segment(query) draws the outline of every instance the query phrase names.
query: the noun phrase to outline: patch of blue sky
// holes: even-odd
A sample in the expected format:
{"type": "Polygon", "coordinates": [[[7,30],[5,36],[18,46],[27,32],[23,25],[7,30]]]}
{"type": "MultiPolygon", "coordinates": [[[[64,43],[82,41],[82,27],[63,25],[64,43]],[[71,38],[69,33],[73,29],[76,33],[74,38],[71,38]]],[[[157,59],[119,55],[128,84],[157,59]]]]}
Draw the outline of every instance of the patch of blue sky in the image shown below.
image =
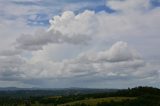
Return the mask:
{"type": "Polygon", "coordinates": [[[68,2],[73,2],[71,3],[80,2],[90,2],[94,3],[101,2],[105,2],[107,0],[61,0],[59,1],[68,2]]]}
{"type": "Polygon", "coordinates": [[[26,5],[27,6],[38,5],[38,3],[29,1],[10,1],[13,3],[19,5],[26,5]]]}
{"type": "MultiPolygon", "coordinates": [[[[62,4],[65,3],[63,0],[46,0],[46,1],[12,1],[12,3],[17,4],[17,5],[24,5],[24,6],[54,6],[54,5],[61,5],[62,4]]],[[[67,3],[67,2],[66,3],[67,3]]]]}
{"type": "Polygon", "coordinates": [[[151,2],[154,8],[155,7],[159,7],[160,5],[160,0],[151,0],[151,2]]]}
{"type": "Polygon", "coordinates": [[[82,8],[79,10],[75,11],[76,14],[80,13],[86,10],[90,10],[95,12],[96,13],[104,11],[108,13],[111,13],[116,12],[105,5],[98,5],[96,6],[86,7],[82,8]]]}
{"type": "Polygon", "coordinates": [[[100,6],[89,8],[92,10],[96,12],[99,12],[104,11],[108,13],[111,13],[116,12],[105,5],[98,5],[100,6]]]}
{"type": "MultiPolygon", "coordinates": [[[[82,2],[91,3],[97,4],[100,3],[104,3],[104,5],[107,0],[46,0],[44,1],[13,1],[11,2],[16,4],[29,6],[33,5],[46,6],[61,5],[72,3],[78,3],[82,2]]],[[[150,0],[154,7],[155,6],[160,6],[160,0],[150,0]]]]}
{"type": "Polygon", "coordinates": [[[27,23],[28,25],[35,26],[48,26],[49,25],[49,21],[50,17],[46,14],[42,13],[38,13],[40,14],[35,14],[28,16],[27,23]]]}
{"type": "Polygon", "coordinates": [[[31,20],[28,20],[27,24],[31,26],[46,26],[44,27],[49,26],[49,20],[35,20],[37,21],[33,20],[35,21],[31,20]]]}
{"type": "Polygon", "coordinates": [[[14,3],[18,5],[24,5],[29,6],[33,5],[44,6],[55,6],[59,5],[60,6],[72,3],[76,3],[74,4],[78,3],[82,3],[80,2],[87,3],[95,4],[104,3],[105,5],[106,0],[46,0],[44,1],[12,1],[12,3],[14,3]]]}
{"type": "Polygon", "coordinates": [[[77,14],[82,12],[86,10],[89,10],[97,12],[95,13],[102,11],[104,11],[110,13],[114,12],[113,10],[108,7],[106,7],[105,2],[106,4],[106,0],[47,0],[43,1],[17,1],[11,2],[17,5],[32,6],[39,6],[42,10],[40,14],[39,12],[41,11],[36,11],[38,12],[37,14],[33,14],[29,15],[26,17],[24,18],[27,20],[27,24],[31,26],[49,26],[49,19],[53,18],[51,17],[55,15],[60,15],[63,11],[63,9],[64,5],[73,4],[73,5],[79,3],[77,4],[86,3],[88,4],[85,7],[83,6],[77,10],[78,9],[71,9],[71,11],[73,11],[77,14]]]}
{"type": "Polygon", "coordinates": [[[23,52],[22,54],[22,58],[23,57],[27,59],[31,59],[33,55],[31,54],[33,53],[27,52],[23,52]]]}

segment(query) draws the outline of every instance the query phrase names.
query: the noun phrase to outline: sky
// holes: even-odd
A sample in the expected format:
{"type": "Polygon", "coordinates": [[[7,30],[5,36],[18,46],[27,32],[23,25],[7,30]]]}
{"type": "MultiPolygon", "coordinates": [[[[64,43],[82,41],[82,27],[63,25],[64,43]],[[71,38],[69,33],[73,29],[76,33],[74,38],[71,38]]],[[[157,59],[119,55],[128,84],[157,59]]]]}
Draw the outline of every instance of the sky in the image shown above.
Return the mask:
{"type": "Polygon", "coordinates": [[[125,88],[139,86],[151,86],[160,88],[160,48],[159,50],[160,42],[160,0],[0,0],[0,77],[0,87],[23,87],[58,88],[78,87],[87,88],[125,88]]]}

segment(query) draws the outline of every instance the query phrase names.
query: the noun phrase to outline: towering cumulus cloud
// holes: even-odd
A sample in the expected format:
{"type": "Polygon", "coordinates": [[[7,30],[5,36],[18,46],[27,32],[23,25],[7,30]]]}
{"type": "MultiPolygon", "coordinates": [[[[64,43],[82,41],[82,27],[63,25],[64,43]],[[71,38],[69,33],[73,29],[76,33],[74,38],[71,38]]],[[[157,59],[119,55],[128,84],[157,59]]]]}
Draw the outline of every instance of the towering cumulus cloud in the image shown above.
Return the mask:
{"type": "Polygon", "coordinates": [[[159,39],[160,27],[160,8],[152,5],[151,0],[107,0],[105,6],[113,11],[111,12],[104,11],[84,10],[83,12],[65,11],[62,14],[53,16],[50,20],[50,25],[48,29],[40,29],[33,33],[25,33],[15,39],[11,50],[0,51],[0,81],[4,82],[6,81],[18,83],[31,86],[39,86],[44,85],[47,87],[68,87],[72,86],[95,87],[124,87],[142,85],[148,85],[159,86],[160,79],[159,72],[160,74],[159,67],[160,60],[159,49],[155,46],[160,45],[159,39]]]}

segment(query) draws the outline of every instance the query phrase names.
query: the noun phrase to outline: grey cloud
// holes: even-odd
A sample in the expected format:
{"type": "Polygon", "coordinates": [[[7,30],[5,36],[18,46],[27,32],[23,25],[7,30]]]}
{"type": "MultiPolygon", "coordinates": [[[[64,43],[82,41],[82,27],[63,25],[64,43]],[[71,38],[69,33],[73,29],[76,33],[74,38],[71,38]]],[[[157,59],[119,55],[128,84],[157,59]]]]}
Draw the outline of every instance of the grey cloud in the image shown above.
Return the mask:
{"type": "Polygon", "coordinates": [[[22,51],[21,50],[13,49],[9,49],[11,50],[6,50],[0,51],[0,56],[13,56],[21,54],[22,51]]]}
{"type": "Polygon", "coordinates": [[[0,57],[0,79],[3,80],[10,80],[10,81],[14,80],[18,80],[22,79],[23,74],[24,74],[22,70],[23,65],[25,64],[25,59],[24,61],[21,57],[17,56],[11,56],[7,57],[0,57]]]}
{"type": "Polygon", "coordinates": [[[16,40],[17,42],[16,48],[29,50],[35,50],[42,49],[43,45],[47,45],[48,43],[55,42],[57,43],[61,41],[59,41],[59,35],[61,34],[57,33],[52,35],[51,33],[47,33],[46,31],[42,30],[38,30],[36,34],[34,35],[25,35],[27,34],[22,35],[16,40]]]}
{"type": "Polygon", "coordinates": [[[76,44],[74,45],[79,44],[87,44],[87,41],[91,39],[87,36],[83,35],[74,36],[72,37],[65,35],[64,35],[57,31],[55,32],[48,31],[42,30],[38,30],[34,35],[30,35],[24,34],[19,37],[16,41],[17,41],[16,48],[26,50],[38,50],[44,48],[42,47],[50,43],[63,43],[76,44]]]}
{"type": "Polygon", "coordinates": [[[92,62],[118,62],[129,61],[140,60],[140,57],[137,51],[129,47],[127,43],[121,41],[119,42],[118,42],[112,46],[109,50],[103,51],[96,53],[81,54],[78,58],[78,60],[85,61],[89,61],[89,63],[92,62]]]}
{"type": "Polygon", "coordinates": [[[19,56],[13,56],[9,57],[0,57],[0,64],[1,62],[0,66],[2,67],[6,67],[11,66],[9,67],[15,68],[19,66],[23,63],[23,59],[19,56]]]}

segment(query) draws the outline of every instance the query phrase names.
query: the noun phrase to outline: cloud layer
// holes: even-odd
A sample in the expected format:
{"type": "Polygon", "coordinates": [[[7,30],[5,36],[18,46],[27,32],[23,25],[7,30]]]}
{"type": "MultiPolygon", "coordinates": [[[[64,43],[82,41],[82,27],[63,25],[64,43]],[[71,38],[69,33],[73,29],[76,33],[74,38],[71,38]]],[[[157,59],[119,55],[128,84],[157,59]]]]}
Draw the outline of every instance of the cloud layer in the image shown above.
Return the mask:
{"type": "MultiPolygon", "coordinates": [[[[0,50],[0,83],[4,83],[7,81],[28,86],[36,86],[41,87],[43,84],[47,87],[69,87],[73,86],[84,87],[124,87],[142,85],[150,85],[159,87],[160,75],[159,66],[160,58],[159,51],[156,46],[159,45],[159,33],[160,23],[159,19],[160,15],[160,8],[152,5],[150,0],[111,0],[107,0],[105,6],[113,11],[112,12],[100,11],[99,12],[88,10],[78,13],[71,11],[65,11],[59,15],[55,15],[50,21],[49,29],[30,27],[22,21],[23,25],[19,24],[15,25],[17,29],[22,25],[25,29],[21,35],[15,37],[10,42],[9,40],[11,46],[7,46],[0,50]],[[157,56],[157,58],[153,58],[153,56],[157,56]],[[37,32],[33,30],[38,29],[37,32]],[[31,33],[28,31],[34,31],[31,33]]],[[[37,19],[34,17],[30,17],[32,20],[37,19]]],[[[7,21],[5,25],[8,25],[7,21]]],[[[1,33],[7,33],[2,31],[1,33]]],[[[34,5],[38,4],[31,4],[34,5]]]]}

